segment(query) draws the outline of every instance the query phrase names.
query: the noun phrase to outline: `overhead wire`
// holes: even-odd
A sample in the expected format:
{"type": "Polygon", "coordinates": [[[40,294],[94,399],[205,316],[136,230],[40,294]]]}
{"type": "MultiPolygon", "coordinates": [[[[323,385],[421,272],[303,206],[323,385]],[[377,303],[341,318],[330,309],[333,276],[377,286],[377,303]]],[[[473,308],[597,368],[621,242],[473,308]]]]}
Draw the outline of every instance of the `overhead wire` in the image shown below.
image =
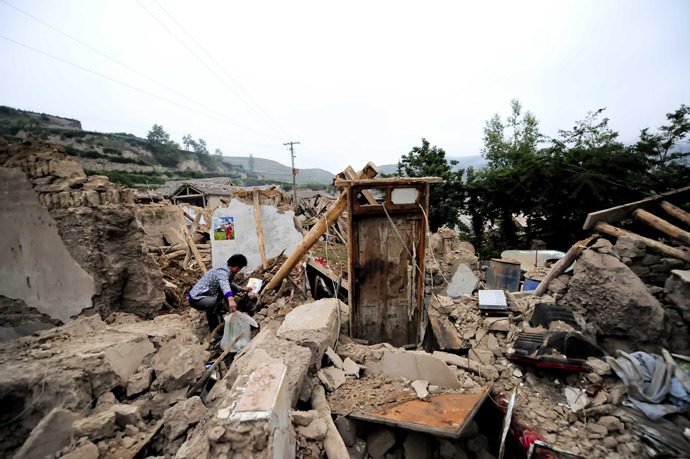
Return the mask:
{"type": "Polygon", "coordinates": [[[35,21],[55,31],[71,40],[100,55],[122,67],[169,91],[186,100],[191,102],[220,117],[226,116],[164,84],[154,79],[109,55],[61,30],[10,3],[5,0],[0,0],[2,2],[19,12],[25,15],[35,21]]]}
{"type": "Polygon", "coordinates": [[[206,113],[189,106],[176,102],[167,98],[129,84],[96,71],[87,68],[46,52],[39,49],[15,40],[0,34],[0,38],[4,39],[17,45],[33,51],[87,72],[128,88],[147,95],[201,115],[227,124],[235,127],[252,131],[263,135],[267,135],[262,132],[206,113]]]}
{"type": "MultiPolygon", "coordinates": [[[[229,85],[225,80],[202,59],[182,40],[172,31],[152,12],[147,8],[143,4],[140,0],[136,0],[139,5],[174,38],[191,54],[205,67],[227,88],[241,101],[261,117],[261,114],[257,112],[257,110],[243,99],[236,90],[229,85]]],[[[265,123],[267,121],[262,118],[265,123]]],[[[279,135],[275,137],[283,137],[279,135]]]]}
{"type": "Polygon", "coordinates": [[[233,76],[209,53],[206,50],[176,19],[156,0],[153,0],[160,9],[177,25],[208,58],[227,76],[265,116],[264,121],[269,121],[273,124],[273,128],[281,132],[281,134],[285,134],[282,130],[279,125],[251,96],[233,76]]]}

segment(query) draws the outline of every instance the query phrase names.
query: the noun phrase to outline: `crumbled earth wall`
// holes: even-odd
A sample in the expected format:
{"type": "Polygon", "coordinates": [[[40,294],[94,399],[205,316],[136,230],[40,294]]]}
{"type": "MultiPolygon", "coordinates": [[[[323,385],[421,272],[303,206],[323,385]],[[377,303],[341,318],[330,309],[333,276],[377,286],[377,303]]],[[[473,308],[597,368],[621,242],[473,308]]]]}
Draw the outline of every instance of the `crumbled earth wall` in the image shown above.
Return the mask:
{"type": "MultiPolygon", "coordinates": [[[[0,142],[0,165],[4,168],[22,171],[28,179],[40,203],[47,209],[67,250],[76,263],[93,279],[94,287],[91,311],[99,313],[104,317],[115,311],[129,312],[145,317],[154,317],[164,300],[162,275],[154,259],[143,250],[144,232],[136,218],[132,191],[110,183],[105,177],[95,176],[87,177],[80,166],[65,154],[61,147],[27,139],[24,143],[9,145],[0,142]]],[[[41,261],[48,264],[52,261],[49,257],[41,261]]],[[[62,266],[55,266],[54,271],[59,273],[62,266]]]]}
{"type": "MultiPolygon", "coordinates": [[[[96,445],[102,457],[128,457],[127,450],[144,437],[171,406],[184,399],[187,390],[205,371],[204,362],[208,355],[199,345],[195,326],[202,318],[195,310],[185,317],[174,314],[160,316],[153,320],[141,320],[131,314],[115,314],[107,324],[97,315],[80,317],[66,325],[0,344],[0,398],[3,408],[0,412],[0,421],[4,430],[0,440],[0,456],[9,457],[29,439],[26,449],[39,439],[33,438],[39,433],[29,434],[55,407],[75,414],[71,449],[76,449],[89,441],[96,445]],[[159,352],[167,353],[163,363],[153,361],[159,352]],[[128,424],[127,434],[116,436],[116,431],[124,431],[128,424]],[[186,353],[174,351],[184,349],[186,353]]],[[[186,419],[176,415],[177,424],[170,423],[160,444],[168,444],[165,435],[177,437],[202,417],[206,409],[200,413],[190,405],[186,419]]],[[[43,442],[50,436],[42,426],[43,442]]]]}

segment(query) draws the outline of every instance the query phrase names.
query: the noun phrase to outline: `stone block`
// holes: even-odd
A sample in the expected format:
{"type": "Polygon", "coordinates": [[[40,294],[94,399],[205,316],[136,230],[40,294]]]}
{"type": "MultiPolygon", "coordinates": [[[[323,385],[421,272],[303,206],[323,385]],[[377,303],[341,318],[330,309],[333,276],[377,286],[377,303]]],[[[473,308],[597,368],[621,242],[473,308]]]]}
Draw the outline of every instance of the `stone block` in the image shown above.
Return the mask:
{"type": "Polygon", "coordinates": [[[326,349],[325,353],[328,358],[333,364],[336,368],[343,369],[344,364],[343,360],[330,346],[326,349]]]}
{"type": "Polygon", "coordinates": [[[428,448],[429,450],[428,437],[419,433],[411,432],[405,438],[403,442],[404,458],[429,459],[428,448]]]}
{"type": "Polygon", "coordinates": [[[622,423],[617,417],[613,416],[602,416],[598,421],[598,423],[606,428],[608,433],[610,434],[613,432],[623,432],[624,428],[622,423]]]}
{"type": "Polygon", "coordinates": [[[690,322],[690,270],[681,270],[673,269],[670,274],[664,285],[664,293],[668,302],[672,303],[681,314],[684,320],[690,322]]]}
{"type": "Polygon", "coordinates": [[[362,439],[358,438],[353,446],[347,448],[350,458],[351,459],[365,459],[367,456],[367,443],[362,439]]]}
{"type": "Polygon", "coordinates": [[[386,428],[377,428],[369,433],[367,437],[367,453],[374,459],[383,459],[386,453],[395,443],[395,437],[392,431],[386,428]]]}
{"type": "Polygon", "coordinates": [[[368,363],[366,372],[372,374],[383,373],[390,377],[403,377],[411,381],[418,380],[425,380],[432,384],[448,389],[459,389],[461,386],[454,373],[442,360],[423,351],[395,351],[385,350],[380,360],[368,363]]]}
{"type": "Polygon", "coordinates": [[[79,420],[75,421],[72,426],[72,438],[77,439],[84,436],[93,441],[111,437],[114,435],[117,428],[115,412],[110,410],[79,420]]]}
{"type": "Polygon", "coordinates": [[[627,257],[631,258],[642,257],[646,254],[646,246],[643,241],[637,238],[633,238],[625,236],[618,238],[616,243],[614,247],[616,251],[620,257],[627,257]]]}
{"type": "Polygon", "coordinates": [[[60,408],[54,408],[50,413],[43,418],[33,429],[21,447],[16,453],[14,457],[19,458],[42,458],[48,456],[52,456],[66,446],[70,445],[72,433],[72,425],[79,417],[79,415],[68,410],[60,408]]]}
{"type": "Polygon", "coordinates": [[[318,414],[314,409],[309,411],[291,411],[291,416],[293,423],[297,425],[304,426],[309,425],[317,416],[318,418],[318,414]]]}
{"type": "Polygon", "coordinates": [[[467,354],[470,360],[475,361],[483,365],[493,365],[495,360],[495,356],[493,352],[488,350],[470,349],[467,354]]]}
{"type": "Polygon", "coordinates": [[[310,423],[306,426],[299,426],[297,429],[298,434],[304,437],[309,440],[318,441],[323,440],[326,436],[328,428],[325,421],[321,418],[316,418],[310,423]]]}
{"type": "Polygon", "coordinates": [[[327,348],[333,346],[339,334],[338,323],[338,309],[340,301],[333,298],[319,300],[298,307],[289,312],[277,332],[277,337],[289,340],[309,349],[312,353],[310,366],[316,369],[320,368],[323,356],[327,348]]]}
{"type": "Polygon", "coordinates": [[[69,453],[61,457],[61,459],[99,459],[100,454],[98,448],[94,443],[90,442],[86,442],[84,445],[79,446],[69,453]]]}
{"type": "Polygon", "coordinates": [[[131,375],[127,383],[127,397],[132,397],[146,391],[149,387],[153,378],[154,373],[153,369],[146,367],[140,371],[131,375]]]}
{"type": "Polygon", "coordinates": [[[327,367],[329,368],[324,368],[318,371],[317,375],[318,379],[322,382],[326,389],[332,392],[341,386],[345,383],[346,379],[344,371],[338,368],[334,367],[327,367]]]}
{"type": "Polygon", "coordinates": [[[484,320],[484,325],[491,331],[497,331],[508,332],[510,329],[510,319],[506,317],[485,317],[484,320]]]}
{"type": "Polygon", "coordinates": [[[498,379],[499,373],[495,367],[491,365],[482,365],[470,359],[452,354],[438,351],[434,351],[433,356],[448,364],[457,366],[466,370],[468,370],[486,379],[498,379]]]}
{"type": "Polygon", "coordinates": [[[343,361],[343,370],[346,376],[351,375],[355,375],[353,376],[359,377],[359,373],[360,369],[359,365],[352,360],[348,357],[343,361]]]}
{"type": "Polygon", "coordinates": [[[123,383],[127,382],[129,378],[141,364],[145,356],[151,353],[155,352],[155,348],[151,342],[145,337],[139,336],[132,340],[119,343],[105,350],[104,355],[105,359],[121,379],[123,383]]]}
{"type": "Polygon", "coordinates": [[[338,417],[334,422],[337,429],[346,446],[350,447],[354,446],[357,439],[357,422],[353,420],[346,417],[338,417]]]}
{"type": "Polygon", "coordinates": [[[192,385],[202,376],[206,369],[205,364],[209,354],[201,345],[176,339],[164,344],[151,361],[151,365],[156,374],[156,379],[153,386],[169,392],[192,385]]]}
{"type": "Polygon", "coordinates": [[[164,412],[163,419],[164,426],[162,430],[169,440],[174,440],[182,435],[192,426],[197,424],[204,416],[206,412],[206,408],[201,400],[199,396],[195,396],[176,404],[164,412]]]}

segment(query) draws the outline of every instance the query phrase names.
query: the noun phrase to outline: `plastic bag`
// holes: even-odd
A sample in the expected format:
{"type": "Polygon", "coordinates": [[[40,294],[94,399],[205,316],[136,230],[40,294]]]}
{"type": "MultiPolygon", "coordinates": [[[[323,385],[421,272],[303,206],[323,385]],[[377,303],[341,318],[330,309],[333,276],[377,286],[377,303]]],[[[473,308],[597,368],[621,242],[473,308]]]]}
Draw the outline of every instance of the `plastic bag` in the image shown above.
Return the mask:
{"type": "Polygon", "coordinates": [[[251,327],[258,327],[258,325],[253,318],[246,314],[238,311],[229,314],[224,317],[225,324],[223,336],[221,342],[221,349],[225,350],[229,345],[241,332],[245,334],[236,342],[231,351],[232,352],[237,352],[245,347],[251,340],[251,327]]]}

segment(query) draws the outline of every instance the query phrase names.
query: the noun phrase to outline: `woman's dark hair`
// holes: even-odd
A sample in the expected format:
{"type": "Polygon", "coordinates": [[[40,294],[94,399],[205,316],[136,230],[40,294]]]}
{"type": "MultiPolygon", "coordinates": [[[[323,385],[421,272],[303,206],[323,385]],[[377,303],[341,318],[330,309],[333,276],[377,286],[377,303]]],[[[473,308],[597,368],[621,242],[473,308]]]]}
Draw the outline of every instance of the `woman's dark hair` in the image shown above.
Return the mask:
{"type": "Polygon", "coordinates": [[[247,266],[247,260],[245,256],[241,254],[234,254],[228,259],[227,264],[230,267],[236,267],[243,268],[247,266]]]}

